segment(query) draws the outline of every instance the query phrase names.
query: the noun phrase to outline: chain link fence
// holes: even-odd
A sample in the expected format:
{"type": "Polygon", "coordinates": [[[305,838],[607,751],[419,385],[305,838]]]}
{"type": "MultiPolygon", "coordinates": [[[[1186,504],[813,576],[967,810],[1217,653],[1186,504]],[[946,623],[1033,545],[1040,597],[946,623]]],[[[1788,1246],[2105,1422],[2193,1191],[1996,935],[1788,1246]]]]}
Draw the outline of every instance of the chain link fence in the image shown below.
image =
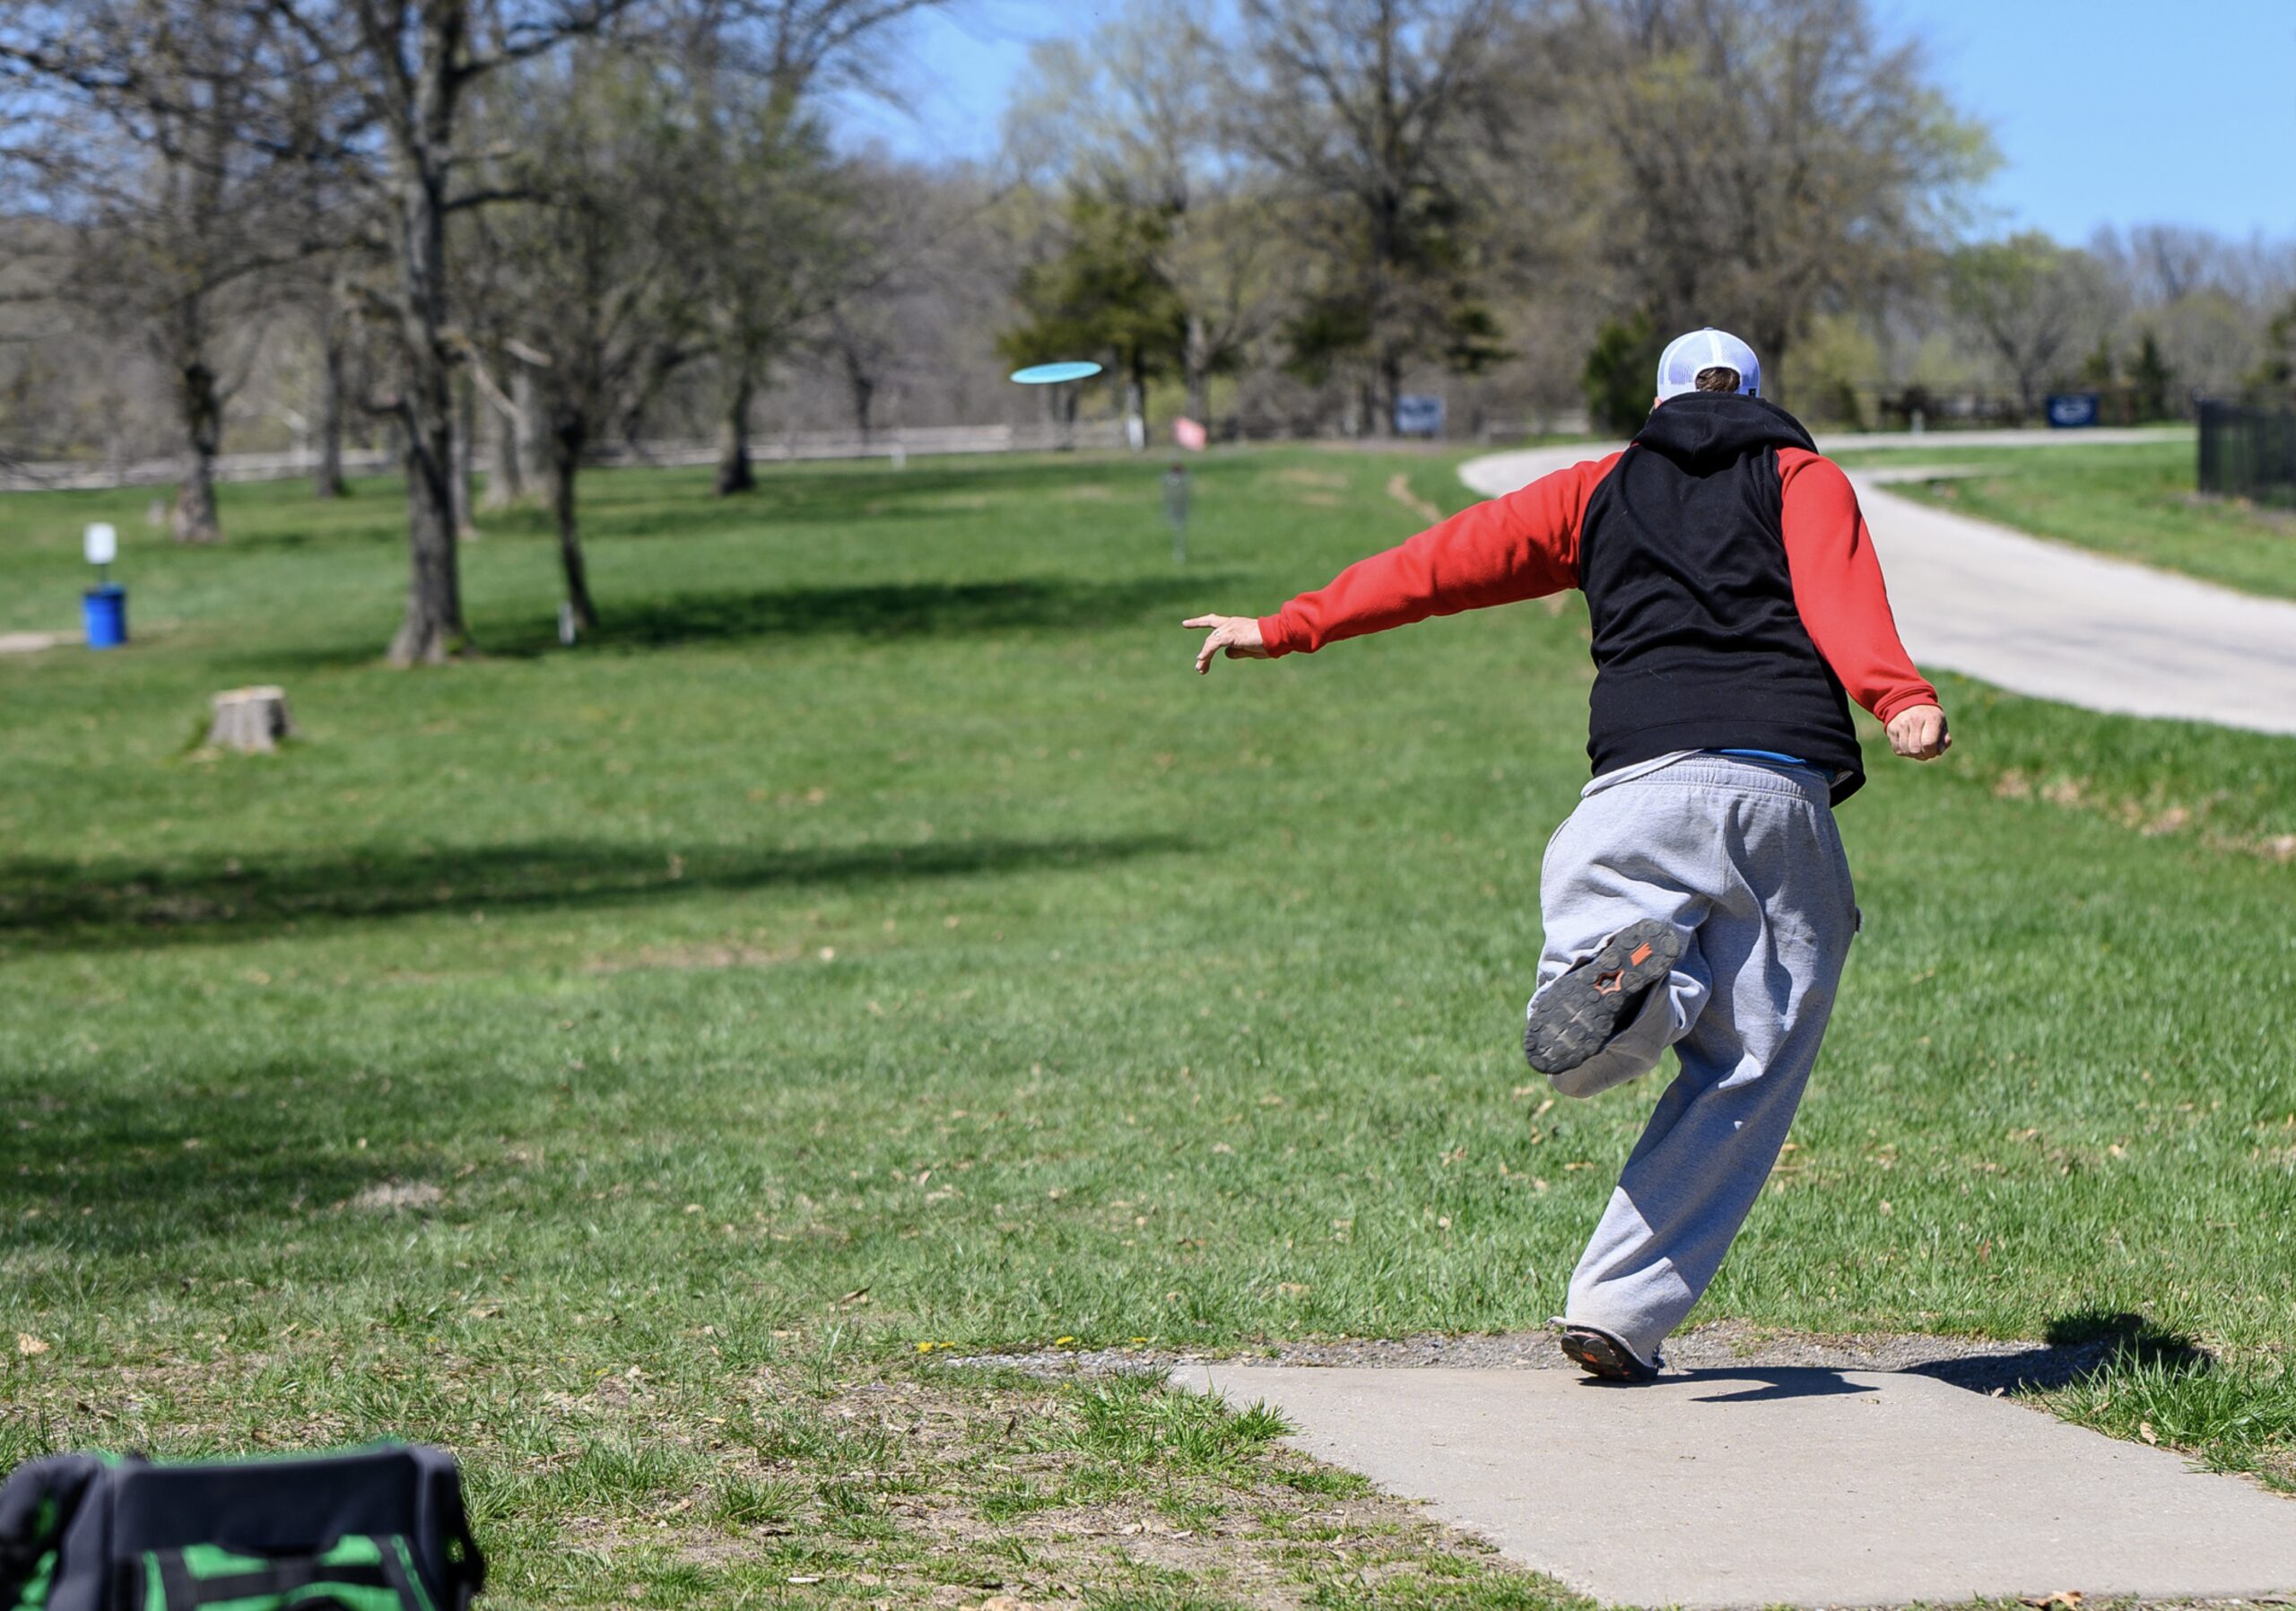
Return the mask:
{"type": "Polygon", "coordinates": [[[2284,506],[2296,505],[2296,402],[2265,404],[2204,400],[2199,405],[2197,484],[2202,492],[2284,506]]]}

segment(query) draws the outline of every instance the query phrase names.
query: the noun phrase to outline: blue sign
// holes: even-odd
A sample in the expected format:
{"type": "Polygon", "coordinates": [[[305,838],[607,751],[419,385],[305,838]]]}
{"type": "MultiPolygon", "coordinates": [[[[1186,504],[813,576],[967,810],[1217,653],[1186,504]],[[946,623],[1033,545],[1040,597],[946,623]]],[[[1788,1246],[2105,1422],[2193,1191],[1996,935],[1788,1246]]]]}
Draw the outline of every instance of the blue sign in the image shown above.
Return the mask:
{"type": "Polygon", "coordinates": [[[1401,435],[1437,436],[1442,432],[1445,420],[1445,401],[1440,396],[1404,394],[1397,396],[1395,412],[1395,431],[1401,435]]]}
{"type": "Polygon", "coordinates": [[[2050,394],[2046,404],[2048,422],[2053,429],[2072,429],[2093,427],[2100,423],[2100,398],[2097,393],[2050,394]]]}

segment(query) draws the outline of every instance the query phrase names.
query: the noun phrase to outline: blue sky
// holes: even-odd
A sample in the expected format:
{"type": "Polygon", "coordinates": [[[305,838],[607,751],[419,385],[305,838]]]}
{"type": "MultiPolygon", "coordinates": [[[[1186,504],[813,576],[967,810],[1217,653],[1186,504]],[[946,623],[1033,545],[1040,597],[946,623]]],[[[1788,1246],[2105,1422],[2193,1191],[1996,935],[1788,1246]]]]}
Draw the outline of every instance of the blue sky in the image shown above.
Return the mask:
{"type": "MultiPolygon", "coordinates": [[[[2235,235],[2296,236],[2296,185],[2286,175],[2296,149],[2296,6],[2288,0],[1874,0],[1881,19],[1930,41],[1937,77],[1964,109],[1992,123],[2005,164],[1986,196],[2003,220],[2078,242],[2100,224],[2164,222],[2205,225],[2235,235]]],[[[997,116],[1032,39],[1088,33],[1109,7],[1078,0],[956,0],[957,10],[921,22],[908,44],[901,105],[852,109],[848,130],[912,155],[986,155],[996,147],[997,116]]]]}

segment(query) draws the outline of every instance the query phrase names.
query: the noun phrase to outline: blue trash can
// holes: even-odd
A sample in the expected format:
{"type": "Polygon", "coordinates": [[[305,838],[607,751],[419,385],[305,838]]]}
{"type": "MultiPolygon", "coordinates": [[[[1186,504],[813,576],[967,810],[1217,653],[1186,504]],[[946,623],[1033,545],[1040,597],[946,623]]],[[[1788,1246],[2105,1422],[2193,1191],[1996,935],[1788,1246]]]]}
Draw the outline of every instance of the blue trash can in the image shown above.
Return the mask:
{"type": "Polygon", "coordinates": [[[83,593],[83,621],[86,646],[94,650],[121,646],[127,641],[126,590],[118,584],[108,584],[83,593]]]}

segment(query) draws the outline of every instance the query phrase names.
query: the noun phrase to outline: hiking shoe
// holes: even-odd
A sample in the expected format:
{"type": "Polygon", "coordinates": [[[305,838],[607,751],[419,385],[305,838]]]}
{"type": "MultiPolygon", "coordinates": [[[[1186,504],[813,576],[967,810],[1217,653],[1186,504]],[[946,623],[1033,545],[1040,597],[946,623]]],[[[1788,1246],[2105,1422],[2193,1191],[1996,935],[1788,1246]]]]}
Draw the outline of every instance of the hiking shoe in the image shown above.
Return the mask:
{"type": "Polygon", "coordinates": [[[1683,935],[1671,922],[1643,919],[1615,933],[1596,954],[1539,991],[1531,1003],[1526,1027],[1525,1053],[1531,1067],[1553,1075],[1578,1067],[1602,1049],[1640,1004],[1649,987],[1666,977],[1683,949],[1683,935]]]}
{"type": "Polygon", "coordinates": [[[1557,1340],[1563,1354],[1592,1376],[1605,1380],[1625,1382],[1648,1382],[1660,1376],[1664,1359],[1646,1363],[1622,1340],[1598,1328],[1566,1323],[1557,1340]]]}

